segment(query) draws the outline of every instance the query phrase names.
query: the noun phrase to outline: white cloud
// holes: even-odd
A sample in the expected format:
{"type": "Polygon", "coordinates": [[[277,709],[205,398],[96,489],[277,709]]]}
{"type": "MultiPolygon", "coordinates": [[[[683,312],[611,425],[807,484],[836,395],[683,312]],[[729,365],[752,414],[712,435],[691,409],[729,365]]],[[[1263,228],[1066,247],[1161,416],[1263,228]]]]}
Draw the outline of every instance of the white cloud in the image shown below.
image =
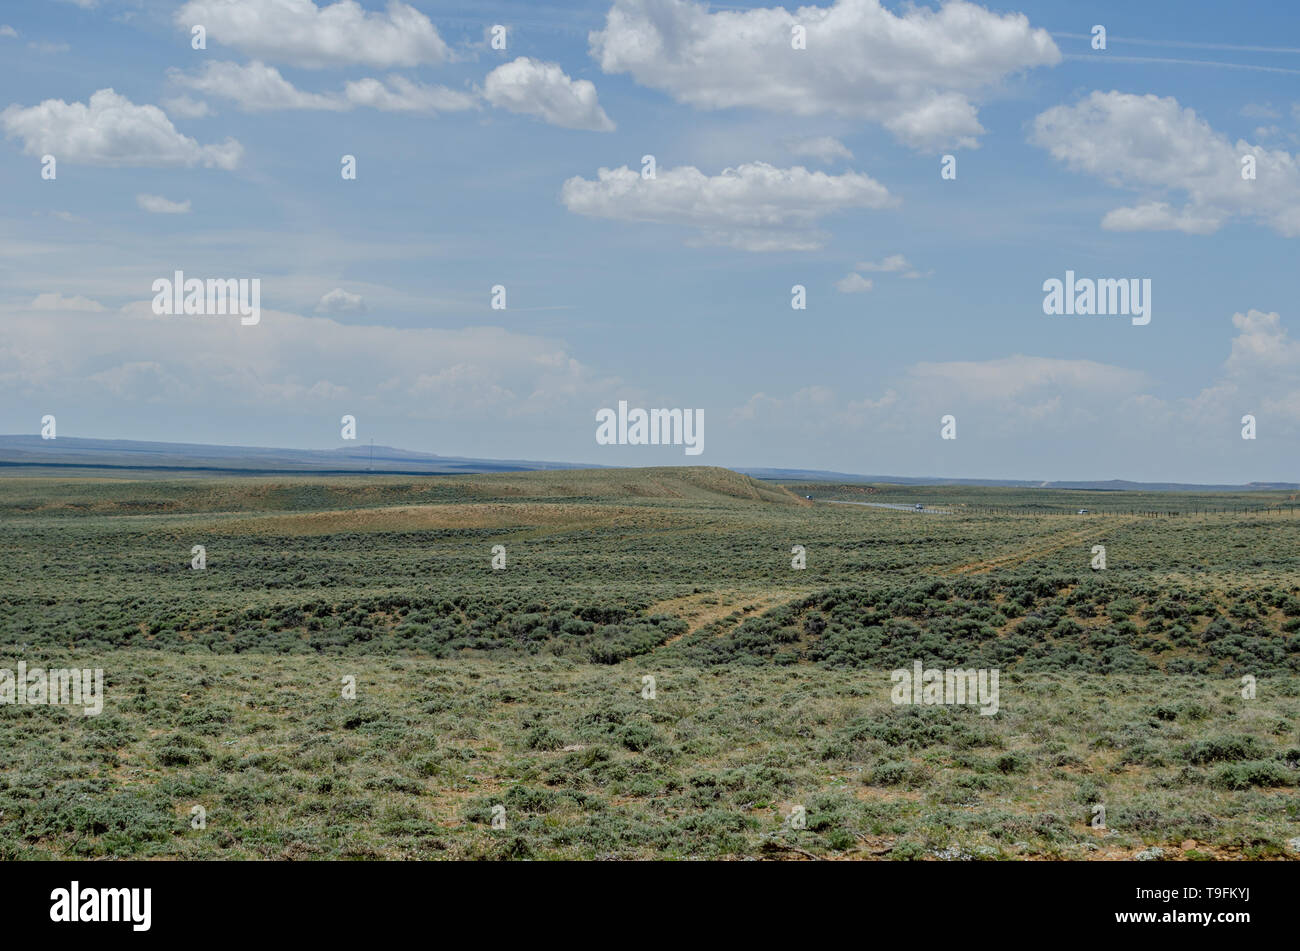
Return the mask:
{"type": "Polygon", "coordinates": [[[72,296],[66,297],[56,292],[40,294],[29,305],[30,310],[43,311],[60,310],[82,312],[99,312],[104,310],[103,306],[97,301],[81,296],[72,296]]]}
{"type": "Polygon", "coordinates": [[[202,118],[212,114],[207,102],[197,101],[185,95],[160,100],[162,105],[170,116],[181,118],[202,118]]]}
{"type": "MultiPolygon", "coordinates": [[[[795,389],[787,395],[757,393],[730,413],[732,422],[760,434],[769,445],[813,447],[828,438],[870,437],[914,459],[913,465],[927,468],[936,464],[927,444],[938,440],[940,416],[950,413],[957,417],[960,440],[948,452],[973,451],[994,464],[1014,447],[1032,441],[1043,455],[1070,454],[1073,466],[1101,466],[1103,472],[1060,472],[1058,478],[1135,477],[1129,467],[1145,455],[1178,461],[1162,478],[1186,481],[1210,453],[1219,456],[1238,447],[1251,450],[1249,466],[1287,464],[1288,448],[1300,434],[1300,341],[1290,338],[1279,315],[1252,310],[1231,316],[1235,331],[1226,360],[1207,386],[1182,397],[1166,399],[1154,395],[1155,383],[1145,372],[1095,361],[1022,355],[980,360],[917,362],[861,398],[847,398],[820,384],[795,389]],[[1256,415],[1261,442],[1253,444],[1240,441],[1241,416],[1256,415]]],[[[993,470],[989,474],[1027,478],[1030,473],[993,470]]]]}
{"type": "Polygon", "coordinates": [[[435,86],[418,83],[396,75],[388,77],[387,85],[373,77],[346,83],[345,95],[349,103],[391,112],[412,112],[430,114],[441,112],[468,110],[477,107],[477,100],[473,95],[453,90],[441,85],[435,86]]]}
{"type": "Polygon", "coordinates": [[[791,140],[787,143],[787,147],[792,155],[817,159],[824,163],[829,164],[837,159],[851,160],[854,154],[839,140],[830,136],[820,136],[811,138],[791,140]]]}
{"type": "Polygon", "coordinates": [[[610,383],[574,358],[562,341],[480,325],[460,330],[344,324],[332,319],[265,310],[257,327],[242,327],[238,319],[155,317],[147,300],[117,310],[89,313],[78,307],[23,307],[0,310],[6,331],[0,339],[0,396],[54,394],[67,403],[101,401],[108,396],[125,406],[155,404],[204,411],[214,405],[317,415],[323,399],[347,399],[356,410],[408,419],[477,420],[492,426],[507,418],[544,419],[561,408],[584,420],[594,400],[605,398],[610,383]],[[106,355],[118,355],[119,363],[106,363],[106,355]]]}
{"type": "Polygon", "coordinates": [[[1233,315],[1232,322],[1237,331],[1219,377],[1195,396],[1178,402],[1170,411],[1200,429],[1234,433],[1239,429],[1241,417],[1247,414],[1255,415],[1262,440],[1280,437],[1293,440],[1300,434],[1300,341],[1290,339],[1279,314],[1253,310],[1233,315]]]}
{"type": "Polygon", "coordinates": [[[1041,404],[1044,393],[1074,393],[1113,398],[1137,392],[1146,380],[1144,373],[1093,361],[1014,355],[1009,357],[979,361],[920,362],[909,368],[909,377],[919,390],[942,394],[955,405],[968,405],[973,402],[994,403],[1026,402],[1031,405],[1041,404]]]}
{"type": "Polygon", "coordinates": [[[1232,342],[1230,353],[1224,364],[1220,378],[1187,403],[1187,412],[1193,420],[1218,427],[1237,426],[1242,415],[1253,414],[1271,435],[1294,435],[1300,427],[1300,341],[1290,339],[1279,314],[1253,310],[1233,315],[1232,322],[1238,333],[1232,342]]]}
{"type": "Polygon", "coordinates": [[[0,37],[16,38],[20,35],[12,26],[6,25],[0,25],[0,37]]]}
{"type": "Polygon", "coordinates": [[[191,209],[191,202],[187,200],[180,202],[172,201],[161,196],[146,194],[137,194],[136,199],[139,207],[149,213],[162,214],[188,214],[191,209]]]}
{"type": "Polygon", "coordinates": [[[487,75],[484,86],[484,97],[493,105],[511,112],[536,116],[550,124],[565,128],[595,131],[614,131],[615,125],[599,105],[595,85],[587,80],[573,80],[556,64],[543,62],[520,56],[512,62],[501,65],[487,75]]]}
{"type": "Polygon", "coordinates": [[[1225,372],[1231,377],[1239,379],[1253,379],[1279,370],[1290,376],[1300,376],[1300,341],[1290,340],[1278,313],[1266,313],[1251,309],[1246,313],[1234,314],[1232,320],[1239,333],[1233,340],[1230,354],[1225,363],[1225,372]]]}
{"type": "Polygon", "coordinates": [[[312,93],[299,90],[284,78],[277,69],[259,62],[240,64],[227,61],[209,61],[197,74],[187,74],[175,69],[169,70],[169,76],[174,82],[204,94],[234,100],[246,111],[265,111],[285,109],[309,109],[341,111],[350,107],[341,96],[312,93]]]}
{"type": "MultiPolygon", "coordinates": [[[[847,398],[821,385],[800,388],[787,396],[756,394],[730,414],[733,421],[764,433],[775,445],[811,445],[825,438],[869,437],[898,448],[938,442],[941,416],[951,413],[958,418],[959,435],[969,440],[954,445],[986,447],[1003,438],[1017,442],[1041,436],[1068,437],[1071,433],[1104,431],[1100,421],[1123,413],[1116,406],[1139,395],[1147,381],[1144,373],[1090,361],[1018,355],[979,361],[920,362],[909,367],[900,375],[884,382],[877,393],[847,398]]],[[[913,462],[927,467],[935,464],[928,451],[920,457],[931,461],[913,462]]]]}
{"type": "Polygon", "coordinates": [[[1263,104],[1249,103],[1241,108],[1240,113],[1242,116],[1259,119],[1280,118],[1281,114],[1270,104],[1263,104]]]}
{"type": "Polygon", "coordinates": [[[1200,216],[1188,208],[1178,211],[1165,202],[1147,202],[1136,206],[1113,209],[1105,214],[1101,223],[1104,229],[1116,231],[1179,231],[1192,234],[1210,234],[1217,230],[1222,222],[1221,218],[1200,216]]]}
{"type": "Polygon", "coordinates": [[[796,407],[805,410],[823,409],[835,399],[833,391],[823,386],[815,385],[800,389],[784,399],[769,396],[764,392],[755,393],[743,405],[732,410],[730,414],[731,421],[753,421],[772,417],[788,409],[796,407]]]}
{"type": "Polygon", "coordinates": [[[367,309],[362,295],[351,293],[341,288],[335,288],[322,296],[315,309],[317,313],[342,314],[364,313],[367,309]]]}
{"type": "Polygon", "coordinates": [[[835,286],[841,293],[854,293],[870,291],[873,286],[873,281],[868,278],[863,278],[859,273],[850,273],[840,280],[836,282],[835,286]]]}
{"type": "Polygon", "coordinates": [[[60,53],[67,52],[71,49],[70,44],[42,41],[40,42],[29,42],[28,47],[35,51],[43,53],[60,53]]]}
{"type": "Polygon", "coordinates": [[[1007,76],[1035,66],[1055,65],[1062,57],[1046,30],[1031,28],[1024,14],[996,14],[963,0],[954,0],[936,11],[924,7],[908,8],[899,16],[881,6],[879,0],[838,0],[829,7],[805,6],[791,12],[781,7],[710,13],[706,5],[688,0],[614,0],[603,29],[589,34],[591,52],[606,73],[629,73],[641,85],[665,91],[677,100],[704,109],[746,107],[804,116],[831,114],[881,123],[905,143],[920,149],[975,145],[982,131],[973,99],[994,90],[1007,76]],[[792,49],[791,31],[796,24],[806,29],[806,50],[792,49]]]}
{"type": "Polygon", "coordinates": [[[160,167],[200,165],[230,170],[237,166],[242,155],[242,146],[232,138],[219,145],[200,145],[193,139],[178,132],[161,109],[153,105],[136,105],[110,88],[96,91],[87,104],[50,99],[29,108],[13,105],[0,112],[0,122],[7,136],[22,138],[24,154],[33,155],[53,154],[60,162],[91,165],[160,167]]]}
{"type": "Polygon", "coordinates": [[[871,272],[883,272],[887,273],[903,271],[908,269],[909,265],[905,257],[901,254],[895,254],[887,257],[879,263],[869,262],[862,262],[856,265],[856,270],[871,272]]]}
{"type": "Polygon", "coordinates": [[[1074,171],[1093,175],[1114,186],[1144,193],[1138,205],[1111,210],[1102,220],[1103,227],[1114,230],[1175,230],[1193,234],[1212,234],[1233,217],[1259,221],[1285,237],[1300,236],[1300,165],[1293,154],[1229,139],[1172,97],[1095,91],[1076,105],[1051,107],[1035,118],[1029,139],[1074,171]],[[1257,180],[1242,179],[1242,156],[1254,156],[1257,180]],[[1181,194],[1184,204],[1178,209],[1162,198],[1171,193],[1181,194]]]}
{"type": "Polygon", "coordinates": [[[617,220],[685,225],[700,229],[698,243],[726,245],[746,250],[811,250],[821,247],[826,237],[811,229],[824,215],[853,208],[880,209],[897,203],[884,186],[864,174],[847,172],[837,177],[798,166],[784,170],[761,162],[745,164],[712,177],[691,166],[658,170],[656,179],[643,179],[640,170],[600,168],[595,182],[577,176],[564,182],[560,199],[572,213],[617,220]]]}
{"type": "Polygon", "coordinates": [[[188,74],[175,69],[169,70],[169,78],[176,83],[208,95],[235,101],[241,109],[251,112],[300,109],[305,110],[346,111],[358,106],[374,108],[384,111],[429,113],[473,109],[478,103],[474,96],[439,86],[426,85],[398,76],[390,76],[387,84],[377,79],[369,78],[346,82],[343,93],[314,93],[300,90],[282,76],[278,69],[260,62],[241,64],[225,61],[211,61],[196,73],[188,74]]]}
{"type": "Polygon", "coordinates": [[[188,33],[193,25],[202,24],[207,30],[208,42],[237,47],[255,58],[309,68],[319,68],[358,64],[381,68],[406,67],[445,62],[450,51],[426,15],[399,0],[390,0],[384,13],[367,11],[356,0],[343,0],[320,8],[310,0],[190,0],[175,13],[174,22],[188,33]]]}
{"type": "MultiPolygon", "coordinates": [[[[901,253],[885,257],[881,262],[860,262],[855,265],[855,271],[882,273],[898,273],[904,279],[918,279],[932,275],[933,271],[922,272],[914,268],[901,253]]],[[[841,280],[841,285],[850,282],[850,278],[858,275],[852,275],[841,280]]]]}

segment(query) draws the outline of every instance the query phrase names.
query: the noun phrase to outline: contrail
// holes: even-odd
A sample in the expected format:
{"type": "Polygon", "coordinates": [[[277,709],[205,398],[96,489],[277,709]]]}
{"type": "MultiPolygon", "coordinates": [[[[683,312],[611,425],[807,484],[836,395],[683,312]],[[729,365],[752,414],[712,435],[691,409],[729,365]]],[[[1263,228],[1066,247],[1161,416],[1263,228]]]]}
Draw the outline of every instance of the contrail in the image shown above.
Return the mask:
{"type": "Polygon", "coordinates": [[[1092,55],[1082,54],[1065,54],[1063,58],[1069,60],[1087,60],[1100,64],[1106,62],[1141,63],[1200,66],[1289,74],[1300,74],[1300,69],[1211,61],[1150,57],[1120,56],[1105,53],[1092,55]]]}
{"type": "MultiPolygon", "coordinates": [[[[1108,37],[1108,42],[1117,42],[1178,48],[1209,49],[1231,51],[1300,54],[1300,48],[1278,47],[1269,47],[1186,41],[1149,39],[1118,37],[1112,35],[1108,37]]],[[[1051,34],[1054,38],[1091,39],[1091,34],[1055,32],[1051,34]]]]}

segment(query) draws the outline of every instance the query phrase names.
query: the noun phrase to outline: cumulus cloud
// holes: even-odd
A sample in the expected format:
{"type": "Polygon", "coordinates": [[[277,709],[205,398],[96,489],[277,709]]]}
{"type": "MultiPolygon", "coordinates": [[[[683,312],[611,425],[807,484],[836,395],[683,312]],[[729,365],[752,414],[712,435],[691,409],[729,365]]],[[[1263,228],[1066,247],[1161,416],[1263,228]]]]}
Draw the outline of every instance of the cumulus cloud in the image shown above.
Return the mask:
{"type": "Polygon", "coordinates": [[[174,82],[204,94],[232,100],[248,111],[265,111],[287,109],[345,110],[350,107],[343,97],[301,91],[284,78],[276,68],[257,62],[242,64],[225,61],[209,61],[196,74],[187,74],[173,68],[168,75],[174,82]]]}
{"type": "Polygon", "coordinates": [[[1232,320],[1239,333],[1233,340],[1230,354],[1225,364],[1226,373],[1233,378],[1247,379],[1279,370],[1290,377],[1300,376],[1300,341],[1290,339],[1278,313],[1266,313],[1251,309],[1245,313],[1234,314],[1232,320]]]}
{"type": "Polygon", "coordinates": [[[191,202],[187,200],[180,202],[172,201],[161,196],[146,194],[138,194],[136,197],[137,203],[144,211],[156,214],[188,214],[191,209],[191,202]]]}
{"type": "Polygon", "coordinates": [[[64,297],[55,307],[51,295],[41,295],[42,305],[0,309],[6,332],[0,340],[0,396],[55,394],[67,403],[112,399],[126,405],[164,404],[207,411],[215,404],[260,412],[273,405],[282,413],[319,414],[323,399],[346,399],[361,409],[409,419],[481,419],[494,424],[505,418],[534,419],[563,407],[587,418],[587,405],[604,396],[610,383],[574,357],[563,342],[491,326],[456,330],[342,324],[334,319],[265,310],[257,327],[243,327],[237,319],[155,316],[148,301],[135,302],[115,311],[94,311],[64,297]]]}
{"type": "Polygon", "coordinates": [[[439,85],[428,85],[409,80],[400,76],[389,76],[386,84],[372,77],[346,83],[344,98],[352,105],[368,107],[390,112],[410,112],[430,114],[444,112],[469,110],[478,106],[474,96],[439,85]]]}
{"type": "Polygon", "coordinates": [[[830,136],[822,136],[809,138],[791,140],[787,142],[787,147],[791,154],[801,157],[813,158],[827,164],[839,159],[849,160],[853,158],[853,153],[839,140],[830,136]]]}
{"type": "Polygon", "coordinates": [[[856,270],[871,272],[883,272],[887,273],[907,270],[909,265],[904,255],[896,254],[887,257],[880,262],[862,262],[856,265],[856,270]]]}
{"type": "Polygon", "coordinates": [[[28,307],[33,311],[54,311],[61,310],[79,312],[98,312],[104,310],[103,306],[97,301],[81,296],[66,296],[53,292],[38,295],[28,307]]]}
{"type": "Polygon", "coordinates": [[[195,73],[186,73],[173,68],[168,77],[175,83],[205,94],[234,101],[245,111],[306,110],[346,111],[358,106],[378,109],[384,111],[430,113],[470,109],[476,105],[476,97],[440,86],[425,85],[399,76],[391,76],[386,83],[372,77],[347,82],[342,93],[317,93],[300,90],[282,76],[278,69],[260,62],[242,64],[226,61],[211,61],[195,73]]]}
{"type": "Polygon", "coordinates": [[[1291,339],[1278,313],[1267,313],[1251,309],[1244,313],[1233,314],[1232,321],[1237,332],[1219,378],[1185,403],[1186,412],[1192,419],[1217,428],[1234,426],[1243,414],[1252,414],[1272,432],[1293,435],[1300,427],[1300,341],[1291,339]]]}
{"type": "Polygon", "coordinates": [[[556,64],[543,62],[520,56],[512,62],[501,65],[487,75],[484,86],[484,97],[493,105],[511,112],[535,116],[559,127],[595,131],[614,131],[615,125],[599,105],[595,85],[587,80],[573,80],[556,64]]]}
{"type": "Polygon", "coordinates": [[[929,443],[939,443],[940,418],[950,413],[958,417],[959,447],[972,446],[983,452],[1005,439],[1016,443],[1027,438],[1078,438],[1078,433],[1096,433],[1121,412],[1116,403],[1125,405],[1143,392],[1147,379],[1144,373],[1096,362],[1018,354],[989,360],[920,362],[883,381],[876,391],[846,396],[820,384],[798,388],[788,395],[758,393],[732,411],[729,418],[739,427],[765,433],[773,445],[817,445],[826,439],[869,438],[926,468],[936,465],[929,443]]]}
{"type": "Polygon", "coordinates": [[[210,108],[206,102],[195,100],[187,96],[182,95],[161,100],[162,105],[170,116],[178,118],[202,118],[211,114],[210,108]]]}
{"type": "Polygon", "coordinates": [[[1238,478],[1293,478],[1294,440],[1300,436],[1300,340],[1291,339],[1279,314],[1250,310],[1232,315],[1223,364],[1204,387],[1165,397],[1156,395],[1158,382],[1142,371],[1095,361],[1018,354],[982,360],[921,361],[881,380],[866,393],[843,394],[819,384],[792,387],[787,393],[756,392],[728,414],[734,427],[767,444],[809,452],[829,440],[868,440],[892,459],[908,459],[915,474],[935,474],[940,416],[951,413],[957,417],[959,440],[945,445],[944,453],[963,460],[960,476],[978,474],[965,466],[978,459],[990,476],[1029,478],[1035,473],[998,468],[1015,448],[1032,441],[1047,467],[1056,467],[1054,478],[1153,478],[1197,482],[1208,472],[1236,472],[1238,478]],[[1255,415],[1260,434],[1258,444],[1240,440],[1241,416],[1255,415]],[[1159,468],[1142,475],[1131,466],[1151,466],[1151,458],[1159,458],[1159,468]],[[1274,467],[1274,474],[1260,473],[1256,466],[1274,467]]]}
{"type": "Polygon", "coordinates": [[[322,296],[315,309],[317,313],[350,314],[363,313],[367,310],[362,295],[351,293],[341,288],[335,288],[322,296]]]}
{"type": "Polygon", "coordinates": [[[1300,166],[1292,153],[1264,148],[1239,139],[1234,143],[1172,97],[1095,91],[1079,103],[1050,108],[1035,118],[1029,138],[1072,171],[1092,175],[1114,186],[1142,193],[1138,205],[1113,209],[1102,218],[1103,228],[1125,231],[1172,230],[1201,235],[1213,233],[1232,218],[1258,221],[1285,237],[1300,236],[1300,166]],[[1255,160],[1256,181],[1242,178],[1242,157],[1249,155],[1255,160]],[[1163,199],[1168,196],[1180,196],[1181,208],[1163,199]]]}
{"type": "Polygon", "coordinates": [[[1249,103],[1240,108],[1240,114],[1246,117],[1260,119],[1281,118],[1281,113],[1270,104],[1266,103],[1262,104],[1249,103]]]}
{"type": "Polygon", "coordinates": [[[379,68],[410,67],[447,61],[450,51],[426,15],[399,0],[390,0],[384,12],[366,11],[356,0],[344,0],[318,8],[312,0],[191,0],[176,11],[173,21],[187,32],[198,23],[206,28],[208,41],[237,48],[258,59],[310,68],[363,65],[379,68]]]}
{"type": "Polygon", "coordinates": [[[1109,398],[1137,392],[1147,378],[1141,372],[1087,360],[1074,360],[1015,355],[1009,357],[980,361],[919,362],[910,368],[909,377],[920,390],[941,393],[959,405],[969,405],[971,401],[1008,404],[1017,401],[1041,402],[1045,393],[1052,396],[1065,391],[1109,398]]]}
{"type": "MultiPolygon", "coordinates": [[[[932,273],[915,270],[902,253],[888,256],[879,262],[860,262],[855,265],[855,272],[884,273],[901,273],[901,277],[908,279],[915,279],[927,276],[932,273]]],[[[863,277],[858,273],[851,273],[836,283],[836,287],[845,293],[872,289],[872,280],[863,277]]]]}
{"type": "Polygon", "coordinates": [[[177,131],[161,108],[153,105],[136,105],[110,88],[95,92],[86,103],[49,99],[32,108],[12,105],[0,113],[0,124],[9,138],[21,138],[25,155],[52,154],[62,163],[125,167],[205,166],[231,170],[239,164],[243,148],[234,138],[221,144],[203,145],[177,131]]]}
{"type": "Polygon", "coordinates": [[[14,28],[8,25],[0,25],[0,37],[14,38],[18,38],[19,34],[14,28]]]}
{"type": "Polygon", "coordinates": [[[560,198],[569,211],[587,216],[629,221],[684,225],[699,229],[696,242],[726,245],[745,250],[814,250],[822,246],[826,237],[812,229],[819,219],[834,212],[854,208],[880,209],[897,203],[884,186],[864,174],[849,172],[834,176],[797,166],[784,170],[762,162],[746,164],[711,177],[692,166],[658,170],[655,179],[645,179],[639,170],[600,168],[595,181],[575,177],[564,182],[560,198]]]}
{"type": "Polygon", "coordinates": [[[870,291],[873,286],[873,281],[868,278],[863,278],[859,273],[850,273],[843,278],[836,282],[835,286],[841,293],[856,293],[870,291]]]}
{"type": "Polygon", "coordinates": [[[1106,213],[1101,222],[1103,229],[1117,231],[1179,231],[1191,234],[1211,234],[1220,227],[1222,221],[1219,217],[1201,215],[1188,207],[1178,211],[1165,202],[1146,202],[1136,206],[1116,208],[1106,213]]]}
{"type": "Polygon", "coordinates": [[[923,7],[906,8],[900,16],[884,8],[878,0],[838,0],[829,7],[769,8],[710,13],[706,4],[685,0],[614,0],[603,29],[589,34],[591,52],[606,73],[628,73],[641,85],[664,91],[678,101],[704,109],[746,107],[804,116],[830,114],[880,123],[907,145],[928,150],[954,146],[974,147],[981,132],[975,101],[1010,75],[1032,67],[1056,65],[1062,57],[1046,30],[1032,28],[1024,14],[996,14],[964,0],[953,0],[936,11],[923,7]],[[792,27],[806,30],[806,50],[792,49],[792,27]]]}

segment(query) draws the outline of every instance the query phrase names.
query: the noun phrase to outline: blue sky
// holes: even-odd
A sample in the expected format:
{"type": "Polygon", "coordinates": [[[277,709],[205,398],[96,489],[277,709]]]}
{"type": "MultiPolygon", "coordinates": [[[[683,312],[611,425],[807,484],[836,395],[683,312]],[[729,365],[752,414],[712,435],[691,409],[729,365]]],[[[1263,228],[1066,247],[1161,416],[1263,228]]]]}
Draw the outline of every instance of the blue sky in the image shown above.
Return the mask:
{"type": "Polygon", "coordinates": [[[360,440],[448,454],[629,464],[775,466],[908,475],[1209,481],[1296,480],[1300,421],[1300,316],[1292,286],[1300,207],[1300,30],[1286,5],[1185,3],[884,4],[862,0],[804,8],[641,0],[546,4],[274,0],[57,0],[0,7],[0,181],[0,432],[32,432],[52,413],[62,435],[321,448],[340,444],[339,417],[356,415],[360,440]],[[597,446],[595,412],[624,398],[633,406],[703,409],[706,451],[687,458],[680,447],[597,446]],[[151,283],[180,269],[188,276],[261,279],[262,321],[152,315],[151,283]],[[1150,279],[1153,319],[1045,316],[1043,281],[1079,277],[1150,279]],[[807,25],[807,50],[789,50],[790,23],[807,25]],[[189,25],[206,21],[207,49],[191,49],[189,25]],[[633,182],[601,182],[600,168],[635,171],[633,182]],[[639,178],[643,154],[657,159],[654,187],[639,178]],[[790,309],[792,285],[807,287],[807,310],[790,309]],[[940,439],[942,415],[957,417],[957,440],[940,439]],[[1257,179],[1242,181],[1238,160],[1256,156],[1257,179]],[[357,156],[357,180],[340,177],[342,155],[357,156]],[[940,179],[942,155],[956,156],[957,179],[940,179]],[[507,27],[505,51],[487,42],[493,24],[507,27]],[[1107,50],[1090,48],[1093,25],[1106,26],[1107,50]],[[1241,439],[1242,415],[1256,416],[1257,439],[1241,439]],[[56,155],[56,179],[41,179],[42,155],[56,155]],[[488,306],[496,284],[507,288],[505,311],[488,306]]]}

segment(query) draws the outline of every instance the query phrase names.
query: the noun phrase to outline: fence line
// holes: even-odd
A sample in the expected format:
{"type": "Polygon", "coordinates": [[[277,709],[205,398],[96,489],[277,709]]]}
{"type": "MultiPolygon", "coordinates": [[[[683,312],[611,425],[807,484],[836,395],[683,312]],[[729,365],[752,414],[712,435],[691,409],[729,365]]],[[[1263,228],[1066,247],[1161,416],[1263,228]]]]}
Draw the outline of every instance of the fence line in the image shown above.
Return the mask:
{"type": "MultiPolygon", "coordinates": [[[[1254,515],[1265,516],[1270,514],[1295,517],[1298,505],[1289,504],[1261,507],[1239,506],[1203,507],[1179,510],[1126,509],[1122,508],[1088,508],[1086,515],[1091,516],[1133,516],[1155,518],[1217,514],[1250,516],[1254,515]]],[[[990,506],[974,506],[948,503],[948,514],[1023,515],[1080,515],[1069,510],[1046,510],[1037,508],[990,506]]]]}

